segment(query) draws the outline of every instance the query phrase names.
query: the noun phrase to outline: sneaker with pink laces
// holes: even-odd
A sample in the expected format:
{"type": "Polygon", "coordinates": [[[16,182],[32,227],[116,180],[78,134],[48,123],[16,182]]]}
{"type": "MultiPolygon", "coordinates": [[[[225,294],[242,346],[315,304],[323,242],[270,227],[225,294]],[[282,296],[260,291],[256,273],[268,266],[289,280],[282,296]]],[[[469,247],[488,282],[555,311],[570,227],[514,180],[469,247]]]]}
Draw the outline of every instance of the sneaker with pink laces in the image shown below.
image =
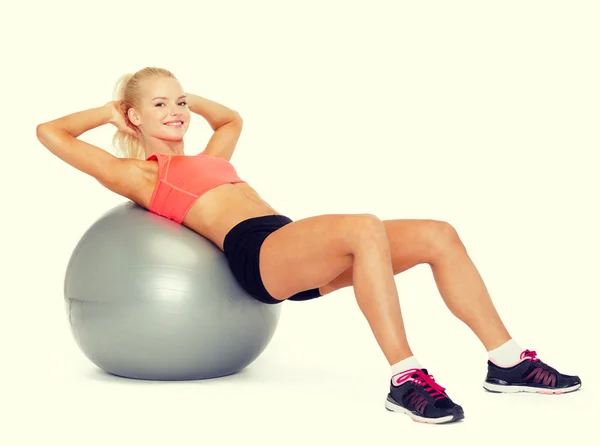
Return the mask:
{"type": "Polygon", "coordinates": [[[427,370],[414,368],[392,376],[390,391],[385,402],[385,408],[390,411],[407,414],[413,421],[425,423],[438,424],[454,422],[464,418],[464,412],[461,406],[454,403],[445,392],[445,388],[436,383],[432,375],[428,374],[427,370]]]}
{"type": "Polygon", "coordinates": [[[501,367],[488,360],[488,373],[483,385],[485,389],[491,392],[502,393],[512,393],[523,392],[549,394],[560,394],[575,391],[581,387],[581,379],[577,376],[572,376],[563,374],[541,361],[537,356],[536,351],[524,350],[520,356],[520,360],[517,364],[507,367],[501,367]]]}

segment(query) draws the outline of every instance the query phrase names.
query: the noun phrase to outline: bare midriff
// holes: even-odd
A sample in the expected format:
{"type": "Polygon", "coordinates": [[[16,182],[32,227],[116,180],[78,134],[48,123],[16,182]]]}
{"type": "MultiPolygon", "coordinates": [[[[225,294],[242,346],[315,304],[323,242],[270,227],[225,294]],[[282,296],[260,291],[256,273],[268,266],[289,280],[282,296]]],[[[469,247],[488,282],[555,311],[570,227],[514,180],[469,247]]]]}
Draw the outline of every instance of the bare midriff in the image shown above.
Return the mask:
{"type": "MultiPolygon", "coordinates": [[[[268,215],[280,214],[263,200],[255,190],[248,183],[237,183],[235,184],[224,184],[210,190],[196,200],[187,213],[183,221],[184,225],[204,237],[210,240],[222,250],[225,237],[230,230],[239,223],[250,218],[268,215]]],[[[134,197],[127,197],[148,210],[151,197],[158,180],[158,170],[156,162],[136,161],[135,165],[141,168],[140,188],[134,197]]]]}

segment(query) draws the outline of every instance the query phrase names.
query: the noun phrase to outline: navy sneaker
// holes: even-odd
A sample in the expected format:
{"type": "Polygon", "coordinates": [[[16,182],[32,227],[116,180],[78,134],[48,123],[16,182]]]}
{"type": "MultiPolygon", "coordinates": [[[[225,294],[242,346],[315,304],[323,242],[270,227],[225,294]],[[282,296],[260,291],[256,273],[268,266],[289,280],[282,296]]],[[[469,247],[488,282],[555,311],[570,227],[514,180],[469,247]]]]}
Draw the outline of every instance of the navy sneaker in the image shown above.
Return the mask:
{"type": "Polygon", "coordinates": [[[432,375],[428,374],[427,370],[414,368],[393,376],[389,393],[385,402],[385,408],[390,411],[407,414],[413,421],[434,424],[438,424],[454,422],[464,418],[464,413],[462,407],[454,403],[445,392],[445,388],[436,383],[432,375]]]}
{"type": "Polygon", "coordinates": [[[547,394],[560,394],[575,391],[581,387],[581,379],[577,376],[571,376],[562,374],[539,359],[535,351],[524,350],[520,356],[520,361],[515,365],[508,367],[500,367],[488,360],[488,372],[483,387],[490,392],[503,393],[510,393],[525,392],[547,394]]]}

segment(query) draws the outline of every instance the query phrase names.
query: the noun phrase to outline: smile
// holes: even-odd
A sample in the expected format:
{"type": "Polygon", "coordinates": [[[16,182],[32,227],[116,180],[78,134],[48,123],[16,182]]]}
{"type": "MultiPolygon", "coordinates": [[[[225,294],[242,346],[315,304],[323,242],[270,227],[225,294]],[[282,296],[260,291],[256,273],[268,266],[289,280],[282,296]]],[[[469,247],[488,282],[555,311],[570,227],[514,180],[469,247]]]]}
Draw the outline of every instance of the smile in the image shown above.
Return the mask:
{"type": "Polygon", "coordinates": [[[167,123],[163,125],[174,127],[181,127],[183,126],[183,122],[181,121],[174,121],[176,122],[167,123]]]}

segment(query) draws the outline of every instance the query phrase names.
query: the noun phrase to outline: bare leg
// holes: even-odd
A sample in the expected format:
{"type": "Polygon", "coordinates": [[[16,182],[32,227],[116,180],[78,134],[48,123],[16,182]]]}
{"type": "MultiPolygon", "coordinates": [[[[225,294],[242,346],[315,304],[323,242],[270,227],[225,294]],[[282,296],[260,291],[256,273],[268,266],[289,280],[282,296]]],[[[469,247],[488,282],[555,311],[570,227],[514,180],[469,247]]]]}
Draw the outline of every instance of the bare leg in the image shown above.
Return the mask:
{"type": "Polygon", "coordinates": [[[265,287],[275,299],[284,300],[299,291],[314,288],[330,281],[352,266],[351,278],[357,302],[388,362],[393,364],[412,355],[406,336],[390,256],[390,248],[384,223],[373,215],[324,215],[296,221],[283,227],[269,236],[262,246],[260,257],[260,269],[265,287]]]}
{"type": "Polygon", "coordinates": [[[359,307],[368,322],[373,333],[389,364],[391,365],[413,355],[407,340],[396,285],[394,279],[390,256],[389,244],[386,240],[381,243],[363,245],[354,255],[353,274],[353,281],[355,296],[359,307]]]}
{"type": "MultiPolygon", "coordinates": [[[[393,274],[398,274],[420,264],[430,264],[436,284],[444,301],[452,313],[470,327],[488,351],[494,349],[510,339],[510,335],[500,318],[484,283],[455,229],[447,223],[434,220],[385,220],[385,224],[391,254],[393,274]]],[[[353,277],[352,268],[349,268],[333,280],[320,288],[321,294],[327,294],[344,287],[352,285],[353,277]]]]}
{"type": "Polygon", "coordinates": [[[494,305],[486,287],[477,269],[468,254],[462,243],[454,243],[451,248],[439,256],[430,264],[436,284],[447,306],[453,314],[469,326],[485,347],[489,351],[507,342],[511,337],[503,323],[494,305]]]}

